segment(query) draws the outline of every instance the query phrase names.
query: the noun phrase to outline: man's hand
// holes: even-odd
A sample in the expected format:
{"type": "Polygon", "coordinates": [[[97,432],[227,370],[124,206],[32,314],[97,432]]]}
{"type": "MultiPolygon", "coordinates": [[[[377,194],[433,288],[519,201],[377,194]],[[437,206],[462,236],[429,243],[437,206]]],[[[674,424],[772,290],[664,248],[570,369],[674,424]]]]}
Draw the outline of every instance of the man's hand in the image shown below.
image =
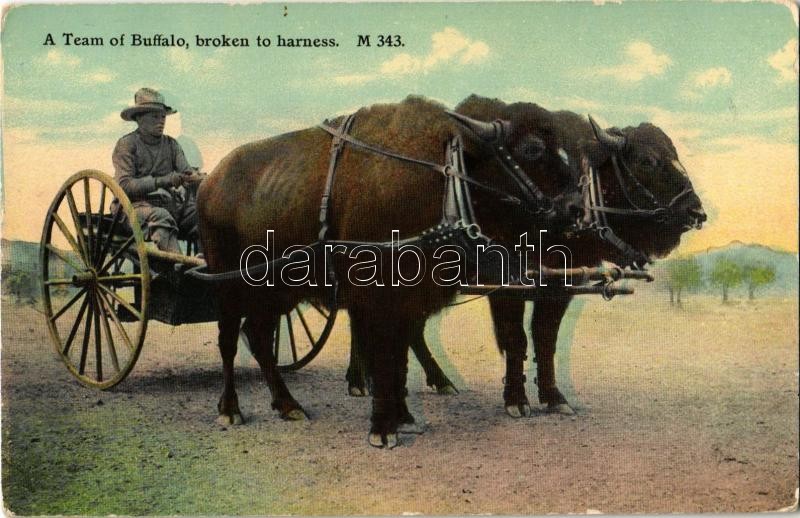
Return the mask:
{"type": "Polygon", "coordinates": [[[182,183],[182,175],[173,172],[164,176],[156,177],[155,180],[155,184],[157,188],[163,188],[167,189],[171,187],[179,187],[182,183]]]}
{"type": "Polygon", "coordinates": [[[202,181],[205,178],[206,174],[195,171],[190,171],[182,174],[182,183],[185,187],[189,187],[199,185],[202,181]]]}

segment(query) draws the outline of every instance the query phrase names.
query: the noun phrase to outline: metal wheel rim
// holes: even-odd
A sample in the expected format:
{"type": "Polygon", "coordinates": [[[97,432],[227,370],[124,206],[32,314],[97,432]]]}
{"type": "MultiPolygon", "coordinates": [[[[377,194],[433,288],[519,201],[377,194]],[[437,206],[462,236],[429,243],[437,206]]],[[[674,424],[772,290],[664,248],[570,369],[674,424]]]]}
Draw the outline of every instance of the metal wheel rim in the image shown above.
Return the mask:
{"type": "Polygon", "coordinates": [[[300,356],[293,347],[294,338],[290,338],[287,343],[293,352],[291,363],[277,364],[280,372],[296,371],[304,367],[318,355],[329,337],[335,323],[338,308],[334,306],[328,309],[316,304],[309,303],[309,307],[304,309],[312,308],[322,316],[325,322],[321,332],[312,339],[313,334],[306,322],[303,321],[303,313],[299,304],[286,313],[281,315],[273,342],[273,354],[280,362],[280,351],[275,348],[288,345],[279,341],[281,331],[285,329],[292,333],[297,330],[307,335],[309,339],[313,344],[309,351],[300,356]],[[298,318],[291,317],[294,312],[298,318]]]}
{"type": "MultiPolygon", "coordinates": [[[[112,199],[118,199],[120,215],[112,218],[118,226],[122,214],[130,221],[137,221],[135,212],[128,198],[112,178],[100,171],[84,170],[73,175],[63,184],[47,212],[40,245],[40,265],[42,277],[42,299],[47,326],[56,352],[71,374],[85,386],[98,389],[107,389],[121,382],[133,368],[141,351],[146,331],[150,275],[143,235],[138,225],[132,225],[132,236],[119,246],[116,261],[127,254],[136,255],[141,270],[121,278],[115,260],[116,253],[111,248],[111,236],[101,232],[100,220],[104,214],[111,216],[110,205],[112,199]],[[131,333],[127,333],[114,308],[125,304],[125,300],[117,294],[118,286],[139,290],[141,304],[138,310],[128,303],[136,320],[132,326],[131,333]],[[66,278],[50,278],[50,263],[54,256],[74,269],[73,284],[65,284],[66,278]],[[77,294],[54,313],[52,291],[57,286],[70,286],[79,289],[77,294]],[[58,328],[58,319],[80,301],[82,305],[71,331],[64,339],[58,328]],[[76,364],[69,354],[84,315],[86,315],[80,361],[76,364]],[[69,241],[72,257],[52,244],[54,229],[69,241]],[[59,217],[58,212],[66,200],[72,219],[59,217]],[[99,191],[100,203],[92,207],[92,185],[99,191]],[[116,349],[126,346],[127,356],[120,365],[116,349]],[[94,374],[87,372],[86,365],[94,351],[94,374]],[[75,213],[82,192],[84,213],[75,213]],[[121,342],[113,342],[114,328],[121,342]],[[103,370],[103,357],[110,360],[103,370]],[[98,223],[96,228],[93,222],[96,214],[98,223]],[[71,230],[72,240],[65,235],[71,230]],[[113,266],[117,273],[108,273],[113,266]],[[86,235],[82,229],[81,225],[86,227],[86,235]]],[[[108,228],[108,234],[116,233],[108,228]]]]}

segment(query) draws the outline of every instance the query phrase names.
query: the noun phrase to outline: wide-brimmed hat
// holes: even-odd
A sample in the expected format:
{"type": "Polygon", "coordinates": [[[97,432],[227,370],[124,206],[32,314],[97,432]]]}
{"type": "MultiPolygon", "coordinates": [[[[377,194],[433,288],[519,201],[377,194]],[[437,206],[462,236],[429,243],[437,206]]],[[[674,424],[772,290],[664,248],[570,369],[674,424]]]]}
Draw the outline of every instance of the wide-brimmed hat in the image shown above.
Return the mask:
{"type": "Polygon", "coordinates": [[[133,121],[139,115],[143,113],[157,111],[163,111],[168,115],[176,113],[176,110],[165,104],[163,96],[157,91],[150,88],[145,87],[140,89],[135,93],[134,100],[135,105],[124,109],[120,114],[122,119],[128,121],[133,121]]]}

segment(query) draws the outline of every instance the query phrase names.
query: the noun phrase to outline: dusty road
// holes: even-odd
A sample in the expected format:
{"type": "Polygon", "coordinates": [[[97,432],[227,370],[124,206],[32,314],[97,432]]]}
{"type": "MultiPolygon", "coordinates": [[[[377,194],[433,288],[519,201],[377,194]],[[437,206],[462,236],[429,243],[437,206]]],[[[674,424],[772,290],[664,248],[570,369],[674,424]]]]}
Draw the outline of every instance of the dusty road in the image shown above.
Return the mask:
{"type": "MultiPolygon", "coordinates": [[[[18,514],[166,515],[359,514],[587,513],[765,511],[792,505],[798,481],[798,329],[796,300],[767,300],[722,307],[716,299],[690,298],[684,311],[672,309],[659,298],[642,295],[607,303],[594,299],[573,305],[568,316],[575,322],[561,334],[558,372],[562,389],[579,410],[574,418],[540,413],[517,421],[505,415],[501,403],[502,368],[483,301],[462,306],[429,325],[426,333],[461,392],[459,396],[439,396],[424,386],[424,377],[413,362],[410,377],[410,408],[428,427],[422,436],[404,436],[402,446],[390,451],[371,449],[366,442],[369,399],[347,397],[344,375],[349,334],[343,317],[321,355],[300,372],[287,376],[287,383],[314,420],[296,423],[281,422],[269,407],[269,394],[251,357],[239,355],[239,398],[247,423],[240,427],[221,427],[215,421],[221,378],[213,324],[172,328],[156,323],[150,326],[143,354],[128,380],[109,392],[94,392],[78,385],[55,357],[39,313],[4,301],[2,313],[2,439],[4,506],[18,514]]],[[[529,395],[535,398],[534,376],[529,374],[529,395]]]]}

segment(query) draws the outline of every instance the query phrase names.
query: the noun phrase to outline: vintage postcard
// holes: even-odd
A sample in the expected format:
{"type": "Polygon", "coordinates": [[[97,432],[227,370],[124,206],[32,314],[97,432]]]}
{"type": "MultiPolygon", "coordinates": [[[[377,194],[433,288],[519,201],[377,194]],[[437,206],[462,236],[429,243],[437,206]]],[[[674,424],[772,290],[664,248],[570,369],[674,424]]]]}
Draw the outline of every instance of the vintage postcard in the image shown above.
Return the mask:
{"type": "Polygon", "coordinates": [[[760,512],[798,509],[798,10],[793,2],[478,2],[463,3],[237,3],[23,4],[5,6],[2,22],[2,502],[8,515],[500,515],[760,512]]]}

